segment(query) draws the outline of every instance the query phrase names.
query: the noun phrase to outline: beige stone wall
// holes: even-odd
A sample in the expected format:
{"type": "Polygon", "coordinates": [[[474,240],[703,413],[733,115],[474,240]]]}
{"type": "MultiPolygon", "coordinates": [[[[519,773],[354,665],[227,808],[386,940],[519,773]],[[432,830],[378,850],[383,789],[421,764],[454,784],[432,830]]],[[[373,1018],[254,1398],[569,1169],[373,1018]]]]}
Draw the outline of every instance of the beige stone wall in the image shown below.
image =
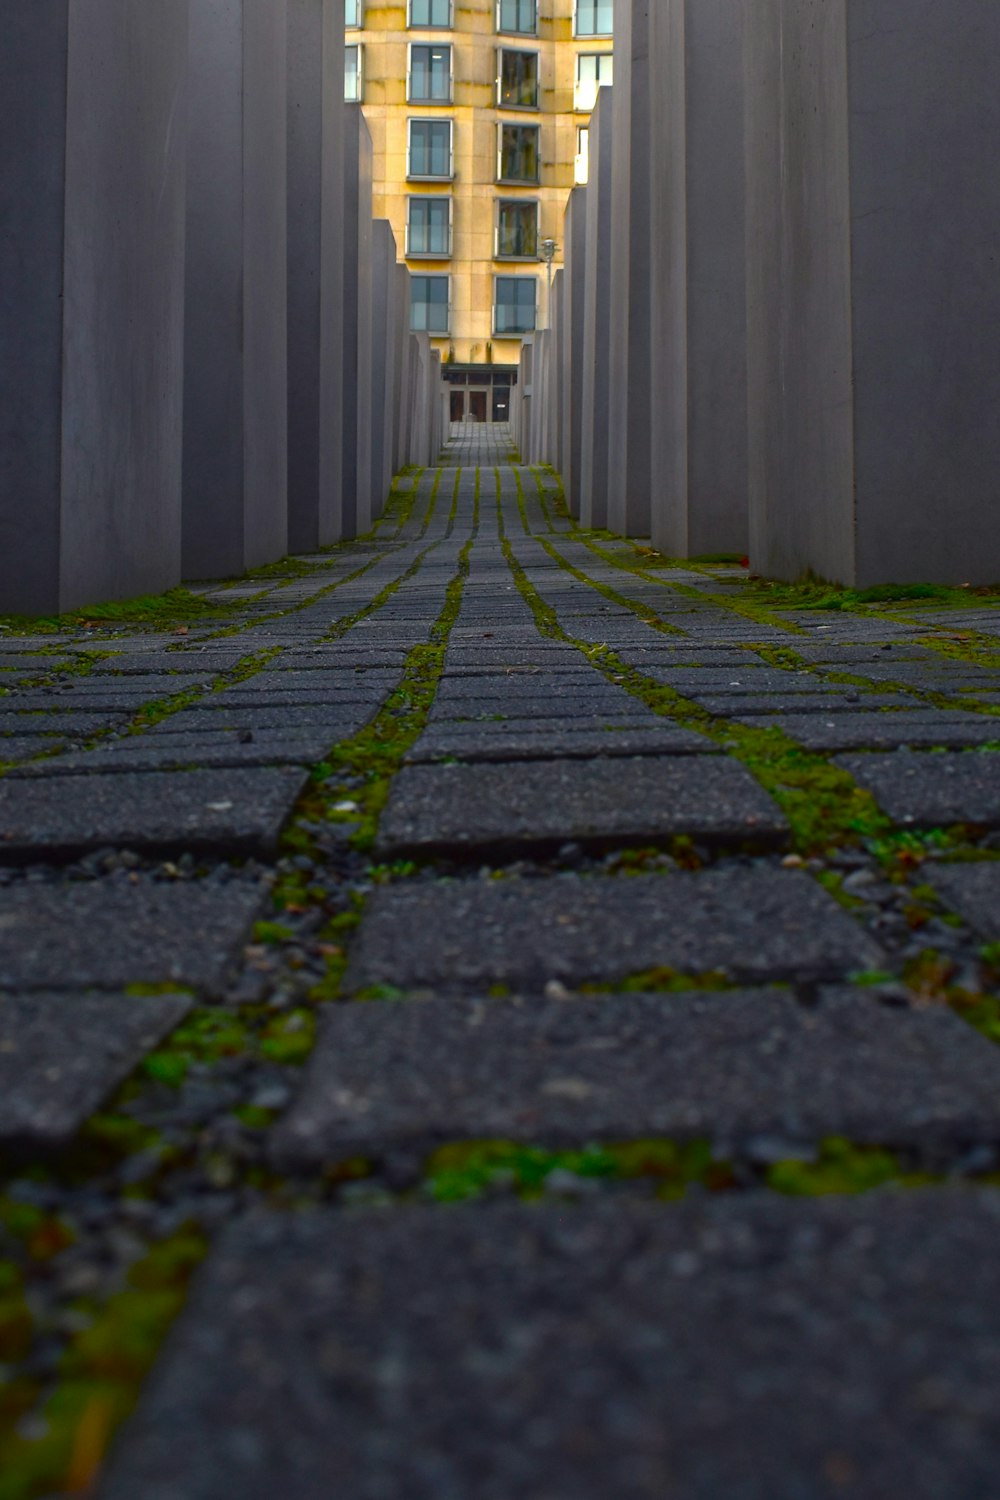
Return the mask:
{"type": "Polygon", "coordinates": [[[364,29],[347,32],[347,43],[364,46],[364,111],[374,139],[374,214],[390,220],[403,258],[410,195],[452,197],[453,253],[451,260],[409,259],[411,272],[451,276],[451,334],[433,341],[445,356],[451,348],[459,362],[485,362],[490,344],[494,363],[516,363],[521,339],[497,339],[493,333],[493,291],[495,274],[537,276],[539,327],[546,325],[546,267],[541,263],[493,259],[497,199],[536,200],[540,203],[540,239],[553,238],[560,246],[554,265],[560,266],[563,212],[575,179],[578,130],[588,122],[589,114],[573,111],[578,53],[611,53],[611,38],[573,38],[574,0],[540,0],[538,37],[499,35],[495,28],[496,0],[453,0],[453,30],[407,28],[407,4],[369,1],[364,10],[364,29]],[[453,120],[454,180],[446,184],[407,181],[408,120],[437,118],[453,120]],[[442,105],[407,103],[408,45],[413,42],[449,43],[452,48],[454,102],[442,105]],[[497,135],[500,121],[541,125],[541,179],[539,187],[497,185],[497,135]],[[539,110],[498,109],[496,96],[497,50],[500,46],[539,53],[539,110]]]}

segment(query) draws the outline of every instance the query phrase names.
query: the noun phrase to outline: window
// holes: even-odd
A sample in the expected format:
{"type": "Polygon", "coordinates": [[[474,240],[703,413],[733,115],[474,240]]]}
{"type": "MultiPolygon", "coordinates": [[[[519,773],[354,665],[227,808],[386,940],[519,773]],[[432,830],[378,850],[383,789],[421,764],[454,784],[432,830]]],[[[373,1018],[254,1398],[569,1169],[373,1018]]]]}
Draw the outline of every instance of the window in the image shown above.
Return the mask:
{"type": "Polygon", "coordinates": [[[451,63],[452,48],[446,45],[411,44],[410,53],[408,87],[408,99],[412,102],[435,103],[450,103],[452,92],[451,63]]]}
{"type": "Polygon", "coordinates": [[[502,32],[529,35],[537,35],[537,0],[498,0],[496,25],[497,31],[502,32]]]}
{"type": "Polygon", "coordinates": [[[359,103],[363,101],[363,64],[364,50],[361,44],[350,44],[345,47],[345,101],[359,103]]]}
{"type": "Polygon", "coordinates": [[[588,127],[579,127],[577,134],[577,153],[575,163],[575,182],[579,185],[586,185],[589,181],[589,136],[590,132],[588,127]]]}
{"type": "Polygon", "coordinates": [[[496,276],[495,284],[494,331],[496,335],[517,335],[533,331],[536,325],[536,277],[496,276]]]}
{"type": "Polygon", "coordinates": [[[574,107],[578,111],[591,112],[596,104],[599,87],[613,85],[613,54],[609,52],[601,54],[580,54],[577,59],[577,66],[574,107]]]}
{"type": "Polygon", "coordinates": [[[452,122],[448,120],[410,120],[409,125],[409,166],[408,175],[412,178],[434,178],[449,179],[453,176],[452,122]]]}
{"type": "Polygon", "coordinates": [[[498,80],[498,106],[506,108],[538,108],[538,53],[501,49],[499,53],[498,80]]]}
{"type": "Polygon", "coordinates": [[[446,197],[421,198],[412,196],[409,201],[408,218],[406,233],[406,255],[410,257],[450,257],[452,250],[451,219],[451,200],[446,197]]]}
{"type": "Polygon", "coordinates": [[[613,0],[575,0],[574,35],[579,37],[592,36],[610,36],[613,32],[613,0]]]}
{"type": "Polygon", "coordinates": [[[538,126],[528,126],[501,124],[499,128],[498,179],[504,182],[520,182],[536,185],[539,181],[540,131],[538,126]]]}
{"type": "Polygon", "coordinates": [[[412,308],[411,327],[413,331],[429,333],[433,335],[446,335],[449,331],[449,276],[413,275],[411,279],[412,297],[412,308]]]}
{"type": "Polygon", "coordinates": [[[452,0],[409,0],[409,26],[414,27],[441,28],[451,28],[453,23],[452,8],[452,0]]]}
{"type": "Polygon", "coordinates": [[[495,254],[497,259],[538,259],[538,235],[539,207],[537,201],[521,200],[499,200],[498,205],[495,254]]]}
{"type": "Polygon", "coordinates": [[[345,27],[351,29],[361,29],[364,25],[364,0],[346,0],[345,13],[345,27]]]}

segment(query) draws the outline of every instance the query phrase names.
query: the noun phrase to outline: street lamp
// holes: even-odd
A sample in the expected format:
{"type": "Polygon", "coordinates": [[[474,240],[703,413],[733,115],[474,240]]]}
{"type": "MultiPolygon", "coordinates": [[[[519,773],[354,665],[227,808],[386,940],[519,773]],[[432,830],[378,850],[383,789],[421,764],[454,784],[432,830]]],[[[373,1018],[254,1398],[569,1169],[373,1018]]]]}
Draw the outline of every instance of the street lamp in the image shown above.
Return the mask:
{"type": "Polygon", "coordinates": [[[551,327],[551,297],[553,273],[553,262],[559,249],[557,242],[553,239],[548,238],[541,241],[540,249],[541,253],[540,258],[545,262],[547,269],[547,285],[546,318],[545,324],[546,328],[551,327]]]}

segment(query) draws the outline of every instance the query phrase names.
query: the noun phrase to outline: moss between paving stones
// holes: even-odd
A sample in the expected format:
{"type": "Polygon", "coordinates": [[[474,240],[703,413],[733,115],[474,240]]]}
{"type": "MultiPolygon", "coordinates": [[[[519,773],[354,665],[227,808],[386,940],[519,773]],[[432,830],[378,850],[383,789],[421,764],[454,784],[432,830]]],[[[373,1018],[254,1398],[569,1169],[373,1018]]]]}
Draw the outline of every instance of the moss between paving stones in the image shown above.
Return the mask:
{"type": "Polygon", "coordinates": [[[48,1394],[26,1382],[13,1395],[13,1408],[8,1415],[23,1414],[44,1396],[39,1434],[24,1436],[12,1423],[0,1428],[0,1500],[24,1500],[43,1494],[89,1492],[117,1427],[130,1413],[165,1336],[185,1300],[190,1277],[207,1252],[207,1241],[193,1225],[152,1248],[128,1273],[128,1286],[98,1309],[82,1305],[77,1311],[90,1323],[72,1339],[60,1363],[58,1381],[48,1394]]]}

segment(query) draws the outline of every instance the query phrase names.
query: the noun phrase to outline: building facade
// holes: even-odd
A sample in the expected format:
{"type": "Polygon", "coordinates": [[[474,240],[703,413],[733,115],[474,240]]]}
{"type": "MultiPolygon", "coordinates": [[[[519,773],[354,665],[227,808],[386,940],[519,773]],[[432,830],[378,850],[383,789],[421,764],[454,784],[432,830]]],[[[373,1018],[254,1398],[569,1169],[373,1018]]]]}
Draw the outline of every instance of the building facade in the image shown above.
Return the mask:
{"type": "Polygon", "coordinates": [[[374,213],[389,220],[413,278],[413,327],[428,332],[454,378],[453,418],[505,420],[504,370],[517,365],[523,337],[546,325],[549,277],[562,261],[562,223],[567,197],[575,183],[586,179],[587,127],[599,86],[612,82],[612,0],[348,0],[345,71],[347,97],[362,105],[374,142],[374,213]]]}

